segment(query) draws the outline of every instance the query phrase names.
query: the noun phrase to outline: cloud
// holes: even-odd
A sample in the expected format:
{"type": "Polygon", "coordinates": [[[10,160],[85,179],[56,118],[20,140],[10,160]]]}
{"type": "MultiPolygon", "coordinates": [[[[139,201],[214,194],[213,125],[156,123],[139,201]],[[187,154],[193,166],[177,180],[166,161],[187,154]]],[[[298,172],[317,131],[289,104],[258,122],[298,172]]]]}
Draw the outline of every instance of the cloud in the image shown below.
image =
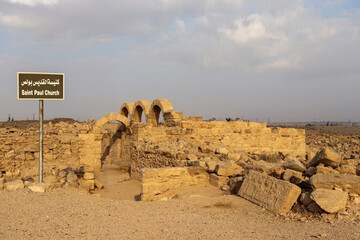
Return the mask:
{"type": "Polygon", "coordinates": [[[58,0],[8,0],[9,2],[17,4],[21,4],[30,6],[34,6],[38,4],[41,5],[41,4],[44,5],[54,5],[58,3],[58,0]]]}

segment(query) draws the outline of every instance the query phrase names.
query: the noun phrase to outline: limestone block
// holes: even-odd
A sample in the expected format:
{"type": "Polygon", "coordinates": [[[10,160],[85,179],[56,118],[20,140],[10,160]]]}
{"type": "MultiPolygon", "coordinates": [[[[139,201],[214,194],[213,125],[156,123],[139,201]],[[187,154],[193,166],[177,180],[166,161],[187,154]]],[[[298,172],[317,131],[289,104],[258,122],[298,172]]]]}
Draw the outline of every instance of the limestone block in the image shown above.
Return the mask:
{"type": "Polygon", "coordinates": [[[324,210],[329,213],[334,213],[338,212],[343,209],[345,209],[347,201],[348,195],[346,192],[339,190],[321,189],[317,189],[312,192],[310,196],[312,200],[313,200],[324,210]]]}
{"type": "Polygon", "coordinates": [[[286,169],[290,169],[300,172],[302,172],[306,170],[305,166],[299,161],[295,159],[291,159],[293,160],[289,160],[284,163],[283,166],[286,169]]]}
{"type": "Polygon", "coordinates": [[[195,167],[179,168],[181,167],[175,167],[173,168],[160,168],[156,169],[146,168],[141,169],[141,199],[144,201],[156,201],[162,199],[167,199],[172,196],[175,190],[179,188],[189,186],[201,184],[207,184],[209,181],[209,177],[207,172],[203,168],[195,167]]]}
{"type": "Polygon", "coordinates": [[[29,189],[33,192],[40,193],[44,193],[46,190],[46,185],[43,183],[42,183],[36,182],[38,183],[33,183],[28,186],[28,190],[29,189]]]}
{"type": "Polygon", "coordinates": [[[74,172],[70,171],[69,171],[67,175],[66,179],[68,183],[76,183],[78,178],[76,174],[74,172]]]}
{"type": "Polygon", "coordinates": [[[316,166],[316,173],[320,174],[321,173],[325,174],[328,173],[340,174],[339,172],[331,167],[330,166],[326,167],[322,164],[318,164],[320,165],[316,166]]]}
{"type": "Polygon", "coordinates": [[[250,171],[246,177],[238,193],[242,197],[250,201],[267,209],[276,213],[284,213],[290,211],[293,205],[301,193],[301,189],[297,186],[286,181],[276,179],[272,177],[259,173],[255,171],[250,171]]]}
{"type": "Polygon", "coordinates": [[[10,191],[16,191],[16,190],[24,188],[24,184],[22,180],[12,180],[14,181],[5,182],[4,185],[5,190],[10,191]]]}
{"type": "Polygon", "coordinates": [[[209,183],[214,186],[216,187],[220,187],[228,183],[229,179],[228,177],[224,176],[218,176],[217,174],[213,173],[209,175],[209,183]]]}
{"type": "Polygon", "coordinates": [[[289,181],[291,177],[295,176],[296,177],[300,179],[302,179],[303,178],[302,173],[294,170],[288,169],[286,169],[282,176],[283,180],[289,181]]]}
{"type": "Polygon", "coordinates": [[[318,189],[320,188],[325,189],[333,189],[336,187],[346,192],[360,194],[360,176],[358,176],[350,174],[339,174],[328,173],[324,174],[316,174],[310,178],[310,183],[313,189],[318,189]]]}
{"type": "Polygon", "coordinates": [[[307,167],[316,166],[321,163],[323,163],[325,166],[338,167],[341,160],[341,158],[339,155],[328,148],[324,148],[320,149],[312,160],[308,163],[307,167]]]}
{"type": "Polygon", "coordinates": [[[242,173],[243,169],[235,163],[236,162],[230,160],[230,161],[223,162],[219,162],[216,167],[215,170],[216,173],[221,176],[227,176],[227,177],[231,176],[235,176],[242,173]]]}
{"type": "Polygon", "coordinates": [[[206,163],[207,167],[207,171],[211,173],[211,172],[215,172],[216,166],[218,165],[218,161],[207,161],[206,163]]]}
{"type": "Polygon", "coordinates": [[[102,183],[99,181],[95,179],[94,182],[96,188],[101,189],[104,187],[102,183]]]}
{"type": "Polygon", "coordinates": [[[94,173],[89,172],[85,172],[87,173],[84,173],[83,178],[86,180],[90,180],[94,179],[95,175],[94,177],[94,173]]]}
{"type": "Polygon", "coordinates": [[[342,165],[340,166],[336,169],[336,170],[342,174],[351,174],[356,175],[356,168],[355,166],[347,165],[342,165]]]}
{"type": "Polygon", "coordinates": [[[215,153],[219,154],[223,154],[226,155],[230,152],[229,151],[226,147],[221,146],[217,148],[216,147],[215,153]]]}
{"type": "Polygon", "coordinates": [[[232,152],[233,153],[229,153],[227,154],[228,158],[228,159],[237,161],[238,160],[241,158],[241,154],[240,153],[236,153],[232,152]]]}

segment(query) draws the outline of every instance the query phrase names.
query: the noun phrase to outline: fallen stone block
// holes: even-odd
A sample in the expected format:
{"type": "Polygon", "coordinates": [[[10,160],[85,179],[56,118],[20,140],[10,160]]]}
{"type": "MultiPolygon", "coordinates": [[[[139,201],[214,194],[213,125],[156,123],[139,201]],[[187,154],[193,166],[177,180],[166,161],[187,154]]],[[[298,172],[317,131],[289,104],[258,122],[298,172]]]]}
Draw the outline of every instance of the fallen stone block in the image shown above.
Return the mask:
{"type": "Polygon", "coordinates": [[[341,158],[339,155],[328,148],[324,148],[320,149],[312,160],[308,163],[307,167],[310,167],[319,165],[321,163],[325,165],[325,166],[338,167],[340,163],[341,159],[341,158]]]}
{"type": "Polygon", "coordinates": [[[324,174],[316,174],[310,178],[310,183],[313,189],[318,189],[320,188],[325,189],[333,189],[336,187],[346,192],[360,194],[360,176],[358,176],[350,174],[339,174],[328,173],[324,174]]]}
{"type": "Polygon", "coordinates": [[[227,162],[222,162],[218,163],[215,169],[215,171],[218,175],[223,176],[228,176],[226,177],[233,176],[234,176],[238,174],[241,174],[243,169],[239,166],[233,161],[225,161],[227,162]]]}
{"type": "Polygon", "coordinates": [[[320,165],[316,166],[316,172],[317,174],[322,173],[329,173],[340,174],[339,172],[331,167],[330,166],[326,167],[322,164],[318,164],[320,165]]]}
{"type": "Polygon", "coordinates": [[[33,192],[40,193],[44,193],[46,190],[46,185],[44,183],[40,183],[36,182],[38,183],[32,183],[32,184],[28,186],[28,189],[32,191],[33,192]]]}
{"type": "Polygon", "coordinates": [[[351,174],[356,175],[356,170],[357,170],[355,166],[346,165],[343,165],[339,166],[336,170],[342,174],[351,174]]]}
{"type": "Polygon", "coordinates": [[[321,189],[317,189],[312,192],[310,196],[312,200],[313,200],[325,211],[329,213],[336,213],[340,211],[341,210],[345,209],[347,201],[348,195],[346,192],[339,190],[321,189]]]}
{"type": "Polygon", "coordinates": [[[96,188],[101,189],[104,187],[102,183],[95,179],[94,182],[96,188]]]}
{"type": "Polygon", "coordinates": [[[228,177],[224,176],[218,176],[217,174],[213,173],[209,175],[209,183],[214,186],[219,188],[228,183],[229,179],[228,177]]]}
{"type": "Polygon", "coordinates": [[[94,173],[89,172],[85,172],[87,173],[84,173],[83,178],[86,180],[90,180],[94,179],[95,175],[94,177],[94,173]]]}
{"type": "Polygon", "coordinates": [[[14,181],[5,182],[4,185],[5,190],[10,191],[16,191],[16,190],[24,188],[24,184],[22,180],[12,180],[14,181]]]}
{"type": "Polygon", "coordinates": [[[283,174],[282,179],[283,177],[283,180],[287,181],[291,180],[289,179],[294,176],[300,179],[304,178],[302,176],[302,172],[297,171],[289,169],[286,169],[283,174]]]}
{"type": "Polygon", "coordinates": [[[289,169],[300,172],[306,171],[306,169],[304,165],[299,161],[295,159],[291,159],[293,160],[286,161],[283,165],[284,169],[289,169]]]}
{"type": "Polygon", "coordinates": [[[280,180],[260,173],[255,171],[250,171],[240,188],[238,195],[256,204],[276,213],[284,213],[290,211],[292,207],[301,193],[301,189],[295,185],[290,183],[286,181],[280,180]]]}
{"type": "Polygon", "coordinates": [[[207,172],[203,168],[199,167],[186,167],[182,168],[178,167],[171,168],[145,168],[141,169],[141,201],[153,201],[164,200],[174,197],[174,190],[184,187],[196,185],[205,185],[209,183],[209,177],[207,172]]]}

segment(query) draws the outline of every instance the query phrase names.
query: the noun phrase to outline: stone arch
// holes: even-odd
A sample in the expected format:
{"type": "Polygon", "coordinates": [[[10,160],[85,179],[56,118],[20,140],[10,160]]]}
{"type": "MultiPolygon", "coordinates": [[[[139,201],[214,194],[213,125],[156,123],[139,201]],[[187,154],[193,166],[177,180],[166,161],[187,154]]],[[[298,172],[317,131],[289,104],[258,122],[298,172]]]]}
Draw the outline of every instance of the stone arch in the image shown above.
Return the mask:
{"type": "Polygon", "coordinates": [[[150,111],[152,103],[150,101],[146,100],[139,100],[135,102],[132,115],[131,120],[132,123],[136,123],[141,121],[141,116],[144,111],[145,118],[145,121],[148,122],[148,115],[150,111]]]}
{"type": "Polygon", "coordinates": [[[155,99],[152,104],[151,109],[149,115],[149,121],[153,126],[157,126],[159,122],[160,113],[161,111],[163,115],[166,113],[174,111],[173,107],[170,101],[166,99],[155,99]]]}
{"type": "Polygon", "coordinates": [[[115,120],[120,122],[124,124],[126,128],[130,126],[130,122],[128,118],[123,115],[122,115],[119,113],[110,113],[97,120],[94,126],[94,131],[101,130],[101,129],[105,123],[110,122],[108,121],[113,121],[115,120]]]}
{"type": "Polygon", "coordinates": [[[120,114],[125,116],[126,117],[130,119],[133,114],[134,107],[135,103],[131,102],[126,102],[122,104],[120,110],[120,114]]]}

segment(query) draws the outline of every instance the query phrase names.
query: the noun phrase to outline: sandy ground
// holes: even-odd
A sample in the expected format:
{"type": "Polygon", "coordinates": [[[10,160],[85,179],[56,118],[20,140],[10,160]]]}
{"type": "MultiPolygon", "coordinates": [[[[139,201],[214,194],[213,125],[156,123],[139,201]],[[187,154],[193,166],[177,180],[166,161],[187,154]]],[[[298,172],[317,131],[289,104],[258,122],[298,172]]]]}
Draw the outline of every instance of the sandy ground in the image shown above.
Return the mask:
{"type": "Polygon", "coordinates": [[[287,220],[263,209],[239,197],[230,195],[223,195],[221,191],[211,186],[205,186],[188,189],[179,193],[179,198],[162,202],[142,202],[131,200],[110,199],[81,193],[74,189],[60,189],[41,194],[24,190],[16,192],[0,192],[0,239],[320,239],[360,239],[360,224],[336,221],[332,224],[317,220],[303,222],[287,220]]]}

